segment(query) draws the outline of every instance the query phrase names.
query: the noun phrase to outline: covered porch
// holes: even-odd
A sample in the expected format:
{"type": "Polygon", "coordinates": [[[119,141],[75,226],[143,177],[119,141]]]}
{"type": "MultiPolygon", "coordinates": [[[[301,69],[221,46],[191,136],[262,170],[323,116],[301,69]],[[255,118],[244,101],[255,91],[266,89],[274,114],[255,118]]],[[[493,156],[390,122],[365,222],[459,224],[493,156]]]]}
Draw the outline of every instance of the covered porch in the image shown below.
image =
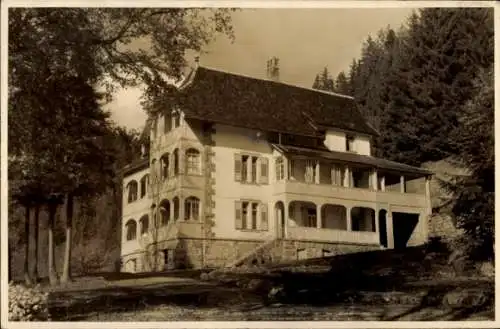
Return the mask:
{"type": "Polygon", "coordinates": [[[282,239],[322,242],[334,242],[354,244],[377,245],[386,248],[394,248],[405,247],[415,237],[422,237],[424,215],[419,211],[399,212],[391,212],[376,205],[356,205],[352,202],[340,203],[329,203],[295,200],[290,201],[277,201],[274,207],[277,232],[277,238],[282,239]]]}

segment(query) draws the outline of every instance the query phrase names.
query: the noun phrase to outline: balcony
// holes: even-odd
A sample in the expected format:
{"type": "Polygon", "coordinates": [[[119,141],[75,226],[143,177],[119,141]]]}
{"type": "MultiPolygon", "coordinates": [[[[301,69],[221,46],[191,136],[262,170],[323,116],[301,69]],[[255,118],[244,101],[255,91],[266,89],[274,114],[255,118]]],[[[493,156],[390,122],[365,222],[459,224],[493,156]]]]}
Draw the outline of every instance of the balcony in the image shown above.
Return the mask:
{"type": "Polygon", "coordinates": [[[277,179],[274,184],[274,194],[278,200],[286,201],[301,200],[319,203],[335,202],[354,206],[358,203],[369,205],[380,204],[391,206],[418,208],[428,208],[430,197],[428,189],[428,173],[417,171],[421,169],[392,163],[386,168],[380,167],[378,162],[385,164],[385,160],[377,159],[370,157],[350,154],[352,161],[356,161],[359,156],[366,163],[341,161],[334,158],[310,158],[293,155],[276,159],[276,175],[277,179]]]}
{"type": "Polygon", "coordinates": [[[362,188],[355,188],[322,184],[308,183],[297,181],[287,180],[289,181],[279,181],[274,184],[274,195],[280,199],[287,200],[292,200],[296,199],[319,202],[329,202],[333,199],[349,202],[374,203],[397,206],[422,208],[426,207],[427,198],[425,194],[411,193],[404,193],[393,191],[378,191],[362,188]]]}

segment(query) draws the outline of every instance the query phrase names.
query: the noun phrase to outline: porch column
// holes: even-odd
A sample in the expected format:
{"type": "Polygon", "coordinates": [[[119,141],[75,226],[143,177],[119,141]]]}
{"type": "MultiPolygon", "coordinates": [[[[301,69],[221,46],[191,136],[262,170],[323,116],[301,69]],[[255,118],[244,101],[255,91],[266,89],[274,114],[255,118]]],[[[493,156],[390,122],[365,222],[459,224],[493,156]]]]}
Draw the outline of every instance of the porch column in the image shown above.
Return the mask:
{"type": "Polygon", "coordinates": [[[375,169],[374,169],[372,174],[373,190],[376,191],[378,190],[378,171],[375,169]]]}
{"type": "Polygon", "coordinates": [[[388,211],[387,210],[386,218],[387,238],[387,245],[389,249],[393,249],[394,247],[394,240],[393,221],[392,212],[388,211]]]}
{"type": "Polygon", "coordinates": [[[426,215],[428,216],[424,216],[425,219],[422,224],[422,228],[424,237],[424,241],[427,242],[428,240],[428,227],[430,219],[432,215],[432,210],[431,191],[430,193],[431,188],[430,184],[431,182],[432,176],[426,176],[425,179],[425,187],[426,209],[426,215]]]}
{"type": "Polygon", "coordinates": [[[283,235],[284,239],[287,239],[288,237],[288,233],[289,209],[289,202],[284,201],[283,203],[284,205],[283,210],[284,220],[284,224],[283,231],[284,229],[283,235]]]}
{"type": "Polygon", "coordinates": [[[431,176],[426,176],[425,179],[425,194],[426,198],[427,214],[430,215],[432,214],[432,210],[431,195],[430,188],[431,176]]]}
{"type": "Polygon", "coordinates": [[[317,212],[316,217],[317,223],[317,228],[320,229],[322,228],[322,216],[321,212],[322,204],[319,204],[315,207],[317,207],[317,212]]]}
{"type": "Polygon", "coordinates": [[[285,181],[289,180],[289,161],[288,157],[284,156],[283,157],[283,161],[284,179],[285,181]]]}
{"type": "Polygon", "coordinates": [[[253,157],[249,156],[248,155],[247,162],[247,182],[250,183],[252,182],[252,178],[253,174],[252,169],[252,165],[253,157]]]}
{"type": "MultiPolygon", "coordinates": [[[[374,216],[375,224],[375,232],[378,233],[380,232],[379,223],[379,212],[378,207],[376,207],[374,216]]],[[[378,234],[379,238],[380,239],[380,234],[378,234]]],[[[380,245],[380,240],[379,242],[380,245]]]]}
{"type": "Polygon", "coordinates": [[[319,184],[320,182],[320,161],[318,161],[320,160],[316,161],[315,170],[315,184],[319,184]]]}
{"type": "Polygon", "coordinates": [[[346,224],[347,231],[352,231],[352,227],[351,210],[352,208],[348,206],[346,206],[346,224]]]}
{"type": "Polygon", "coordinates": [[[349,167],[347,166],[345,166],[344,179],[343,186],[346,187],[350,187],[349,184],[350,186],[350,181],[349,176],[350,178],[349,167]]]}
{"type": "Polygon", "coordinates": [[[401,175],[400,178],[400,192],[402,193],[406,193],[405,179],[404,175],[401,175]]]}

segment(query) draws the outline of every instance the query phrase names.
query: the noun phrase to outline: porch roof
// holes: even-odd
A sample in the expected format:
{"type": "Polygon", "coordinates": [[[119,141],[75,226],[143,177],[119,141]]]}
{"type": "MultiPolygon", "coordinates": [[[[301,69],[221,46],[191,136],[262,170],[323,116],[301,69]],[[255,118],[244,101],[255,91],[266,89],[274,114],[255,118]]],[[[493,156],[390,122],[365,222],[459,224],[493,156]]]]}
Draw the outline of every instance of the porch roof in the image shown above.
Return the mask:
{"type": "Polygon", "coordinates": [[[317,149],[305,148],[294,146],[278,144],[272,144],[279,152],[313,158],[320,158],[329,160],[367,165],[379,169],[401,173],[411,174],[418,177],[433,175],[433,172],[425,169],[404,164],[388,160],[350,152],[345,152],[331,151],[326,149],[317,149]]]}

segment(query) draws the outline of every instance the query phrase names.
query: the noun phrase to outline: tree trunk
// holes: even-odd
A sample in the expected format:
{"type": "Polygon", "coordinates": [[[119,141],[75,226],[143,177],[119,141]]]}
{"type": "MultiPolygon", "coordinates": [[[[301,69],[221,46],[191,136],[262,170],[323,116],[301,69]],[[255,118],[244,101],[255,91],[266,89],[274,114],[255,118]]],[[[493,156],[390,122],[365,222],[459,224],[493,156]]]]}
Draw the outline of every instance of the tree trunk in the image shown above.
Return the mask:
{"type": "Polygon", "coordinates": [[[25,239],[26,237],[25,245],[25,249],[24,270],[24,276],[25,284],[28,286],[32,285],[32,281],[29,272],[29,255],[30,233],[30,206],[26,204],[25,209],[25,239]]]}
{"type": "Polygon", "coordinates": [[[9,283],[12,279],[12,255],[13,251],[12,250],[12,245],[9,240],[8,243],[8,281],[9,283]]]}
{"type": "Polygon", "coordinates": [[[34,261],[33,272],[32,277],[35,282],[39,282],[38,263],[38,255],[39,251],[38,247],[39,241],[39,219],[40,205],[37,204],[35,207],[34,222],[34,261]]]}
{"type": "Polygon", "coordinates": [[[57,204],[53,202],[49,203],[48,234],[48,262],[49,280],[51,285],[57,285],[59,280],[55,265],[54,242],[54,226],[55,218],[57,210],[57,204]]]}
{"type": "Polygon", "coordinates": [[[63,272],[61,282],[66,283],[71,281],[71,265],[72,233],[73,211],[73,196],[71,193],[67,195],[66,210],[66,236],[65,255],[63,272]]]}

